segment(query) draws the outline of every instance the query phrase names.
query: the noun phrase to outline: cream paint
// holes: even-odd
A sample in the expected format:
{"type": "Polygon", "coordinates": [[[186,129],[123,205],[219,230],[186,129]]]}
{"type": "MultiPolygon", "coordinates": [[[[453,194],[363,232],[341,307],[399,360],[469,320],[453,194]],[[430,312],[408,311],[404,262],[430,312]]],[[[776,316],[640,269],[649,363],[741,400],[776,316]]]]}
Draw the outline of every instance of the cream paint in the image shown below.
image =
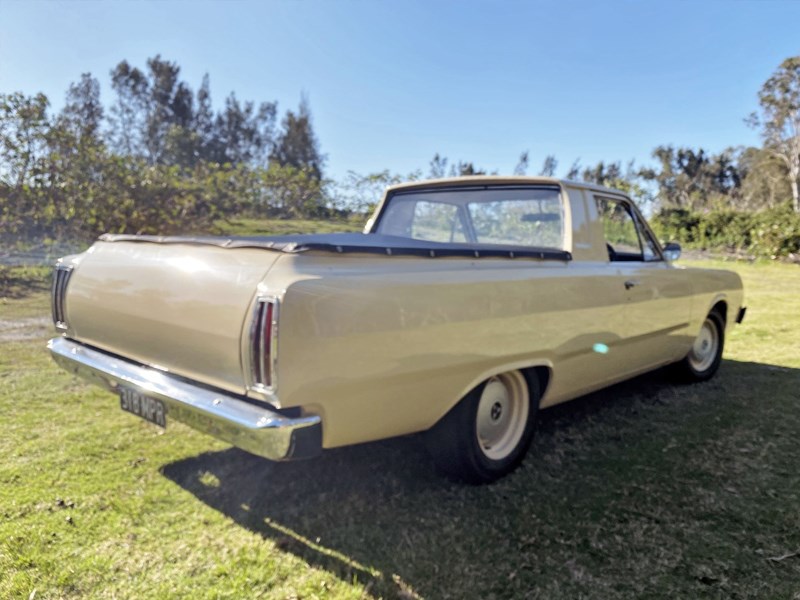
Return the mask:
{"type": "Polygon", "coordinates": [[[549,406],[678,359],[687,353],[708,311],[719,299],[728,303],[730,325],[742,301],[741,281],[733,272],[676,268],[666,263],[610,263],[594,204],[594,193],[623,198],[618,192],[545,178],[480,178],[439,181],[424,186],[470,182],[561,185],[565,205],[566,249],[573,253],[573,261],[518,259],[423,258],[308,252],[294,255],[259,249],[132,242],[99,243],[78,259],[67,297],[68,337],[213,386],[322,416],[324,447],[335,447],[428,429],[477,384],[494,374],[534,366],[548,367],[552,375],[541,406],[549,406]],[[247,389],[250,316],[257,293],[276,295],[281,300],[276,395],[264,396],[247,389]],[[641,282],[630,291],[624,286],[630,278],[641,282]]]}
{"type": "MultiPolygon", "coordinates": [[[[670,268],[659,265],[667,284],[653,283],[653,299],[632,302],[626,295],[623,273],[608,263],[506,260],[416,259],[383,259],[350,257],[347,272],[338,272],[343,258],[310,254],[280,258],[268,276],[270,283],[284,290],[279,339],[279,395],[282,407],[300,406],[323,417],[325,447],[336,446],[428,429],[472,387],[490,375],[540,364],[552,368],[552,377],[542,405],[549,406],[680,358],[688,351],[697,330],[690,326],[690,288],[710,275],[707,271],[683,270],[678,281],[670,268]],[[609,347],[605,355],[594,350],[597,343],[609,347]]],[[[728,293],[736,296],[735,284],[728,293]]]]}
{"type": "Polygon", "coordinates": [[[244,393],[240,348],[240,332],[256,287],[278,257],[277,253],[251,249],[226,250],[210,246],[173,244],[97,242],[75,270],[69,285],[66,309],[69,325],[68,336],[101,349],[236,393],[244,393]]]}

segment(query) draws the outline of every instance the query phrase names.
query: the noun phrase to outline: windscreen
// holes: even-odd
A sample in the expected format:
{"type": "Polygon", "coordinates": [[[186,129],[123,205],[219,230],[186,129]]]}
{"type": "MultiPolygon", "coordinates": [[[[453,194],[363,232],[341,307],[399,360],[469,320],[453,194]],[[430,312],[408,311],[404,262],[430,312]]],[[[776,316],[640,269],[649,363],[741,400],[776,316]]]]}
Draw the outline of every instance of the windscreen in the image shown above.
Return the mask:
{"type": "Polygon", "coordinates": [[[390,197],[378,224],[377,233],[435,242],[482,245],[495,245],[563,249],[563,212],[560,194],[558,188],[507,187],[487,189],[471,188],[413,191],[396,193],[390,197]]]}

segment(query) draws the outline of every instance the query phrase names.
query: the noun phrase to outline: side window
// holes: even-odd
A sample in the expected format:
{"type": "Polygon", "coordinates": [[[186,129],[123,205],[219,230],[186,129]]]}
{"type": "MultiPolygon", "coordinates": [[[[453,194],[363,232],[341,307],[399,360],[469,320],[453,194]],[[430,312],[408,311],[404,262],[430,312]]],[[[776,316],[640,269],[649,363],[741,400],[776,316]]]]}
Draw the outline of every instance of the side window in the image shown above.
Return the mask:
{"type": "Polygon", "coordinates": [[[642,240],[644,260],[648,262],[661,260],[661,256],[655,241],[651,236],[646,228],[642,224],[640,219],[637,219],[637,223],[640,234],[642,240]]]}
{"type": "Polygon", "coordinates": [[[596,197],[598,215],[602,220],[604,233],[610,261],[641,261],[645,259],[636,223],[633,216],[625,203],[612,199],[596,197]]]}
{"type": "Polygon", "coordinates": [[[662,260],[657,244],[641,221],[641,217],[632,213],[629,206],[622,201],[606,198],[596,197],[598,215],[602,219],[605,238],[610,261],[642,261],[649,262],[662,260]]]}
{"type": "Polygon", "coordinates": [[[458,216],[458,209],[455,205],[439,202],[419,201],[415,204],[410,236],[415,239],[438,242],[454,242],[459,243],[467,241],[461,220],[458,216]]]}

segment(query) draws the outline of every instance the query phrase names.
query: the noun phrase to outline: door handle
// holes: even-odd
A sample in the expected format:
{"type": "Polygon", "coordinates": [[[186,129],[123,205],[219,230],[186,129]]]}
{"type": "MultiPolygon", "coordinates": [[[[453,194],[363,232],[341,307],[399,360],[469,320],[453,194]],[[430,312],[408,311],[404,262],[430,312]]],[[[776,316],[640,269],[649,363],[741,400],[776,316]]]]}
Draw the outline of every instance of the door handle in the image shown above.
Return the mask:
{"type": "Polygon", "coordinates": [[[641,284],[641,280],[626,280],[624,284],[626,290],[629,290],[634,287],[641,284]]]}

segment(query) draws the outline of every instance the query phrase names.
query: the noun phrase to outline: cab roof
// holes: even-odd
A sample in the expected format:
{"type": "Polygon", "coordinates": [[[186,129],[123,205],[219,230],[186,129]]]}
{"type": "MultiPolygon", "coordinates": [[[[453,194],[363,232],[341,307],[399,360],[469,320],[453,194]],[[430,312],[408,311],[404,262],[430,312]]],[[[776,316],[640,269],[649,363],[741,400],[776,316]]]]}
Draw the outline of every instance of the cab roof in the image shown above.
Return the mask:
{"type": "Polygon", "coordinates": [[[444,187],[487,185],[546,185],[562,187],[566,186],[592,190],[618,195],[626,195],[618,190],[583,181],[576,181],[544,176],[519,176],[475,175],[471,176],[452,177],[405,182],[387,187],[387,193],[398,191],[444,187]]]}

